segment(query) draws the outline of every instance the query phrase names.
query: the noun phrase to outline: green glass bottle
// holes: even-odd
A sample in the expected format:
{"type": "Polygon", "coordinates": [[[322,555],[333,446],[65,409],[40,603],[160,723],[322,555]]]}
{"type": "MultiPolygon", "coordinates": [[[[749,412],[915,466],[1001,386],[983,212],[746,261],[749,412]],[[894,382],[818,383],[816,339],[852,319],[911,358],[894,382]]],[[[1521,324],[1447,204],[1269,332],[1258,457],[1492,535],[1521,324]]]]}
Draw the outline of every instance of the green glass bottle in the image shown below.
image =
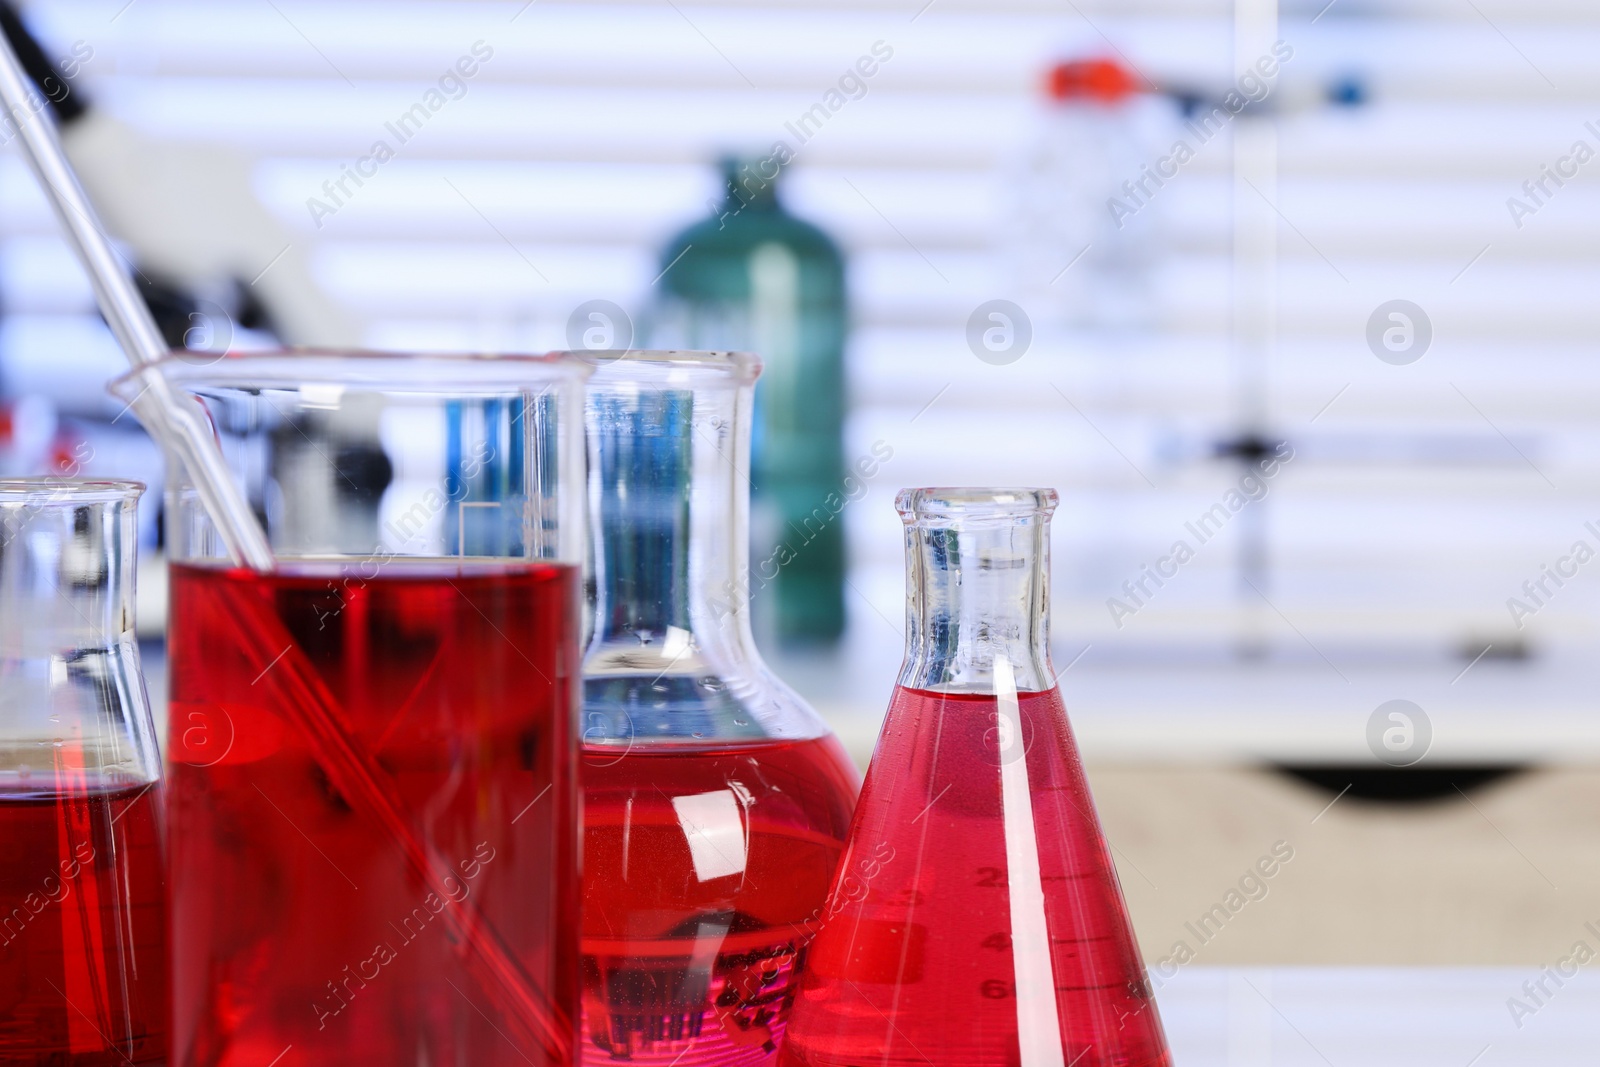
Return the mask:
{"type": "Polygon", "coordinates": [[[752,559],[749,578],[753,614],[785,644],[834,642],[843,631],[845,547],[842,512],[845,500],[842,428],[844,411],[843,348],[846,324],[843,260],[837,245],[821,230],[785,211],[777,187],[790,151],[780,143],[768,157],[723,159],[725,192],[713,215],[680,231],[661,252],[660,297],[646,326],[652,347],[753,350],[766,365],[756,391],[752,464],[752,559]]]}

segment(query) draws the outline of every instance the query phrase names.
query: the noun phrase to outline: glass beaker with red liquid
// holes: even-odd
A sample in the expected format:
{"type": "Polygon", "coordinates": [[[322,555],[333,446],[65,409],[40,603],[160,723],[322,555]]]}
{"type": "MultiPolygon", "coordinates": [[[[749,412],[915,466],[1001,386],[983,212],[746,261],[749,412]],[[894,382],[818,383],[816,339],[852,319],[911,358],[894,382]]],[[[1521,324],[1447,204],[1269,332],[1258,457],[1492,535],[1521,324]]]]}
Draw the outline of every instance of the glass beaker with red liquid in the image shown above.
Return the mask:
{"type": "Polygon", "coordinates": [[[576,726],[583,512],[582,364],[559,357],[444,357],[309,353],[236,355],[204,367],[174,361],[159,370],[201,405],[278,558],[270,574],[227,564],[193,487],[174,470],[166,515],[171,558],[169,796],[172,843],[174,1062],[181,1067],[389,1064],[561,1066],[571,1062],[577,997],[576,726]]]}
{"type": "Polygon", "coordinates": [[[796,1067],[933,1064],[937,1067],[1164,1067],[1171,1063],[1160,1021],[1051,667],[1048,649],[1048,529],[1057,494],[1035,489],[921,489],[903,491],[896,502],[907,529],[907,654],[854,817],[849,845],[809,958],[781,1062],[796,1067]]]}
{"type": "Polygon", "coordinates": [[[615,1062],[702,1067],[769,1063],[782,1036],[805,947],[820,920],[827,888],[844,842],[859,777],[837,741],[813,710],[769,671],[754,648],[748,613],[748,469],[751,395],[760,364],[744,353],[638,352],[585,354],[600,365],[589,383],[590,495],[596,605],[584,669],[582,776],[584,817],[581,1056],[588,1067],[615,1062]]]}
{"type": "Polygon", "coordinates": [[[166,905],[161,826],[161,765],[133,627],[137,502],[145,486],[132,482],[43,479],[0,479],[0,1064],[100,1067],[165,1064],[168,1048],[166,905]]]}

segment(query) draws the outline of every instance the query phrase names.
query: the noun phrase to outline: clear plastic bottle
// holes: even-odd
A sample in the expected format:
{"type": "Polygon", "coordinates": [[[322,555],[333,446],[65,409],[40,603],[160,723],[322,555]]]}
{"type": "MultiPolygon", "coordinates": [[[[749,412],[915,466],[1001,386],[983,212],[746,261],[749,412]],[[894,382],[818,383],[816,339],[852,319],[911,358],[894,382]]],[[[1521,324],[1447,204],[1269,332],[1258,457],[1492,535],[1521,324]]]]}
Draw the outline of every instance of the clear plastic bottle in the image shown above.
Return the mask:
{"type": "Polygon", "coordinates": [[[161,763],[135,641],[133,609],[137,502],[145,487],[135,482],[34,479],[0,480],[0,1063],[95,1067],[166,1063],[168,1044],[168,956],[161,826],[161,763]]]}
{"type": "Polygon", "coordinates": [[[1041,97],[1035,100],[1027,143],[1007,168],[1012,210],[1006,230],[1007,252],[1019,298],[1039,326],[1116,331],[1149,326],[1154,318],[1152,279],[1160,243],[1159,175],[1150,178],[1149,167],[1170,148],[1174,120],[1172,106],[1119,60],[1096,58],[1060,62],[1048,70],[1041,97]]]}
{"type": "Polygon", "coordinates": [[[931,1064],[940,1067],[1166,1067],[1170,1062],[1160,1022],[1050,664],[1048,649],[1048,529],[1057,494],[1037,489],[922,489],[902,491],[897,502],[907,530],[907,645],[905,661],[859,802],[821,930],[812,944],[782,1060],[787,1067],[931,1064]]]}
{"type": "Polygon", "coordinates": [[[768,670],[754,648],[748,615],[747,513],[751,393],[760,363],[744,353],[636,352],[587,355],[602,365],[589,382],[587,414],[596,606],[584,670],[582,787],[584,797],[583,1062],[696,1065],[763,1064],[773,1058],[792,999],[796,967],[817,924],[846,831],[859,776],[816,713],[768,670]]]}

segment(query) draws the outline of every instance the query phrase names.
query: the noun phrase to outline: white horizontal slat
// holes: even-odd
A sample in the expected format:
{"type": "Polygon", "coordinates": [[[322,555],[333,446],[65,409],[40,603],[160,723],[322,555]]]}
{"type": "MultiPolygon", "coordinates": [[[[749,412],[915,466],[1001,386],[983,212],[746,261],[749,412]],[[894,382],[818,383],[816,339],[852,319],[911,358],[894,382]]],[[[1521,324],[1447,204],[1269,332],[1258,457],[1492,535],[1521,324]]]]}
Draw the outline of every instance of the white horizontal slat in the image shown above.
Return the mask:
{"type": "MultiPolygon", "coordinates": [[[[895,620],[900,539],[889,484],[1028,481],[1061,486],[1066,500],[1056,522],[1058,637],[1107,642],[1112,654],[1224,644],[1267,626],[1314,669],[1322,662],[1270,610],[1241,600],[1236,539],[1249,522],[1266,531],[1272,601],[1312,643],[1356,655],[1454,655],[1462,644],[1506,629],[1505,599],[1581,533],[1587,499],[1600,499],[1600,371],[1595,370],[1600,221],[1595,162],[1518,229],[1505,201],[1600,125],[1600,10],[1589,0],[1284,1],[1279,34],[1296,49],[1273,96],[1279,176],[1270,207],[1233,185],[1235,124],[1204,146],[1123,235],[1110,227],[1103,200],[1190,132],[1167,106],[1148,101],[1103,125],[1127,140],[1069,242],[1028,214],[1020,190],[1028,150],[1044,133],[1041,73],[1059,57],[1119,54],[1161,85],[1220,92],[1249,58],[1232,56],[1232,4],[1223,0],[873,0],[551,3],[414,2],[222,5],[179,0],[54,0],[27,11],[52,46],[92,45],[82,82],[89,96],[145,135],[220,143],[249,160],[256,194],[308,253],[315,280],[364,323],[370,343],[417,349],[541,349],[564,346],[567,315],[583,300],[609,298],[644,319],[668,236],[710,212],[716,153],[786,141],[799,150],[784,193],[790,207],[834,236],[848,257],[852,449],[888,440],[896,456],[847,520],[862,587],[895,620]],[[1240,517],[1125,631],[1108,630],[1104,601],[1239,477],[1210,451],[1252,422],[1298,449],[1264,504],[1240,517]],[[305,203],[369,147],[477,39],[495,50],[469,85],[319,228],[305,203]],[[1275,329],[1254,386],[1235,338],[1234,212],[1276,219],[1275,329]],[[1120,331],[1064,326],[1062,309],[1126,295],[1103,264],[1137,232],[1149,256],[1143,321],[1120,331]],[[1036,327],[1032,349],[1010,367],[980,363],[964,337],[974,307],[997,296],[1020,303],[1036,327]],[[1375,307],[1397,297],[1421,304],[1435,328],[1432,350],[1411,367],[1379,363],[1363,337],[1375,307]],[[803,145],[789,128],[878,39],[895,49],[866,87],[803,145]],[[1332,81],[1355,77],[1368,89],[1367,106],[1331,110],[1318,102],[1332,81]],[[1090,241],[1095,253],[1050,281],[1090,241]]],[[[72,399],[73,380],[102,380],[115,359],[86,287],[13,150],[0,151],[0,363],[7,389],[72,399]]],[[[1551,648],[1592,634],[1600,603],[1574,585],[1523,634],[1551,648]]]]}
{"type": "MultiPolygon", "coordinates": [[[[1156,79],[1228,79],[1229,24],[1212,5],[1079,5],[1093,21],[1040,4],[981,5],[939,1],[928,18],[909,19],[920,5],[901,5],[884,2],[815,19],[809,5],[763,5],[758,19],[745,5],[680,4],[681,14],[656,3],[542,4],[511,23],[519,4],[387,4],[383,20],[372,20],[361,7],[282,5],[283,16],[265,7],[223,10],[201,3],[163,5],[161,16],[108,22],[94,5],[68,3],[36,6],[42,24],[59,40],[91,40],[101,63],[120,72],[325,79],[342,73],[357,82],[426,75],[448,58],[449,46],[483,38],[507,51],[481,75],[487,80],[606,84],[696,83],[729,89],[744,83],[707,42],[708,37],[762,88],[815,85],[830,80],[861,45],[880,38],[909,44],[900,80],[904,87],[1015,91],[1031,86],[1037,65],[1058,51],[1110,50],[1095,28],[1105,31],[1145,73],[1156,79]],[[604,40],[604,47],[575,50],[564,44],[571,39],[604,40]],[[327,59],[306,44],[319,40],[327,59]]],[[[1574,1],[1566,14],[1534,5],[1481,5],[1494,22],[1442,2],[1429,12],[1388,4],[1388,19],[1348,18],[1338,7],[1312,25],[1318,3],[1297,19],[1288,4],[1281,32],[1296,47],[1295,70],[1324,77],[1348,73],[1355,55],[1385,95],[1492,99],[1537,94],[1542,99],[1594,91],[1597,75],[1589,61],[1593,28],[1574,1]],[[1517,46],[1537,63],[1537,70],[1494,32],[1500,24],[1514,28],[1517,46]],[[1469,52],[1482,60],[1470,67],[1458,60],[1469,52]]]]}

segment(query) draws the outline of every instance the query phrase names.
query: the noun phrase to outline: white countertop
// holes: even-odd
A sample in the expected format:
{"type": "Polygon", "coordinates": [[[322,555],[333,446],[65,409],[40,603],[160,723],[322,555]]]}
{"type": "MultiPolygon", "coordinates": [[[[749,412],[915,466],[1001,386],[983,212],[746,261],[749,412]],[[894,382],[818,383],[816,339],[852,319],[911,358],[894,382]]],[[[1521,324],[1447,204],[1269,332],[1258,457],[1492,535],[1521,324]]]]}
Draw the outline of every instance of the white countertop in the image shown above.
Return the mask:
{"type": "Polygon", "coordinates": [[[1503,1067],[1594,1062],[1596,1028],[1600,1015],[1600,971],[1582,970],[1562,987],[1545,980],[1553,995],[1536,1007],[1520,987],[1540,977],[1537,966],[1518,968],[1188,968],[1159,989],[1157,995],[1176,1067],[1503,1067]],[[1514,1021],[1506,1001],[1515,996],[1536,1009],[1514,1021]]]}

